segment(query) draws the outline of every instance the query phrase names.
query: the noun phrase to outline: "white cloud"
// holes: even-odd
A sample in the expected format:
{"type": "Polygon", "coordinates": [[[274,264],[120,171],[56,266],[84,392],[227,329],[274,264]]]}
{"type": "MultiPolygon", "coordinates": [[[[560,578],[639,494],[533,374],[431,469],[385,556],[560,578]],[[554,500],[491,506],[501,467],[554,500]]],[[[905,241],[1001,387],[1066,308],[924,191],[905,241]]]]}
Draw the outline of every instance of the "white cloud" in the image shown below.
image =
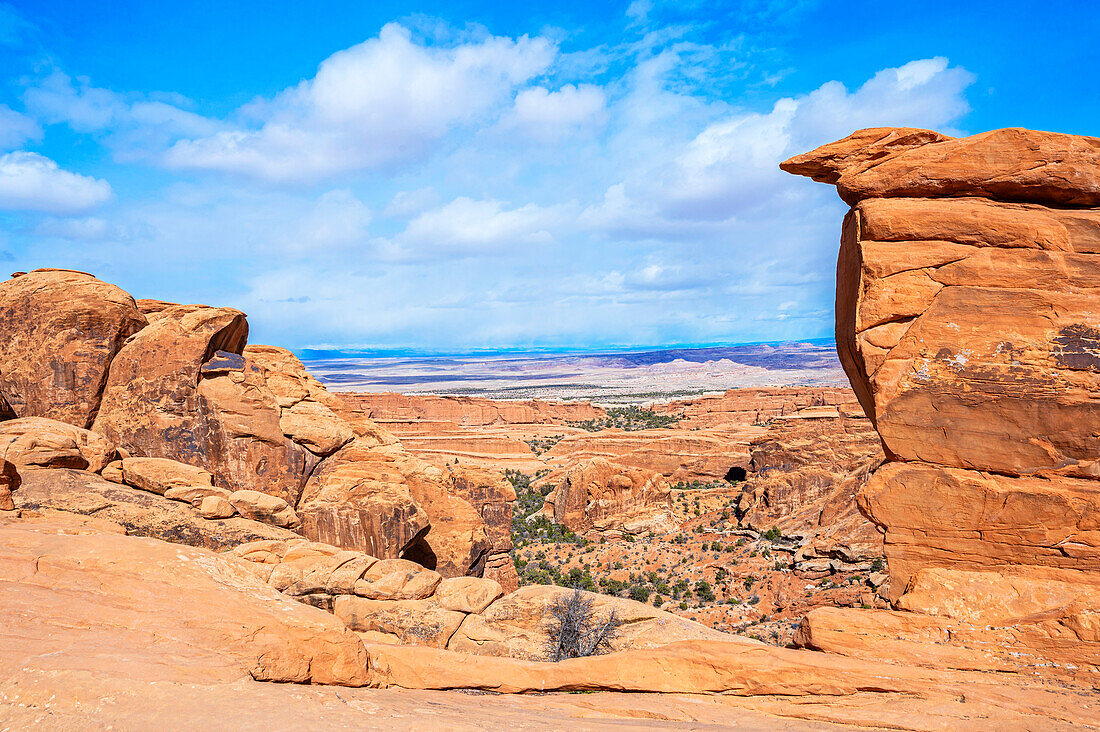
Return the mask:
{"type": "Polygon", "coordinates": [[[531,204],[508,210],[501,201],[493,200],[475,200],[465,197],[460,197],[439,208],[424,212],[411,221],[397,239],[400,244],[413,248],[474,254],[526,245],[548,244],[553,241],[552,230],[561,226],[568,215],[565,207],[546,208],[531,204]]]}
{"type": "Polygon", "coordinates": [[[0,209],[39,211],[57,214],[79,213],[93,208],[109,199],[112,193],[110,185],[105,181],[63,170],[53,160],[32,152],[17,151],[0,156],[0,209]]]}
{"type": "Polygon", "coordinates": [[[126,161],[153,159],[174,142],[182,138],[215,133],[225,126],[181,107],[189,102],[178,94],[152,95],[120,94],[108,89],[94,87],[86,77],[73,78],[55,69],[48,76],[24,91],[24,101],[29,111],[48,124],[64,123],[77,132],[102,134],[119,159],[126,161]]]}
{"type": "Polygon", "coordinates": [[[516,97],[513,109],[502,121],[501,127],[506,131],[516,131],[527,137],[542,141],[552,141],[567,135],[590,134],[606,122],[606,93],[597,86],[584,84],[577,86],[569,84],[554,92],[539,86],[520,91],[516,97]]]}
{"type": "Polygon", "coordinates": [[[0,150],[8,150],[18,147],[28,140],[37,139],[41,136],[41,130],[34,120],[13,110],[7,106],[0,103],[0,150]]]}
{"type": "Polygon", "coordinates": [[[249,113],[264,118],[259,129],[237,127],[210,136],[178,141],[164,157],[169,166],[234,172],[275,181],[314,180],[349,171],[380,168],[420,158],[454,126],[471,123],[506,99],[510,92],[547,68],[557,51],[547,39],[523,36],[515,40],[493,36],[447,48],[417,45],[406,28],[390,23],[383,28],[378,37],[330,56],[321,64],[315,77],[288,89],[269,102],[250,106],[249,113]]]}
{"type": "Polygon", "coordinates": [[[652,139],[643,143],[647,149],[669,150],[664,157],[657,155],[649,164],[629,171],[630,176],[608,189],[603,205],[589,210],[588,217],[615,231],[627,225],[661,238],[675,221],[697,224],[749,215],[774,216],[782,199],[805,187],[796,179],[778,170],[778,163],[789,156],[844,136],[859,128],[875,126],[912,126],[945,129],[969,110],[963,93],[975,77],[962,68],[948,66],[946,58],[912,61],[901,67],[880,71],[853,93],[834,80],[801,97],[779,99],[767,113],[738,113],[717,118],[682,145],[656,145],[652,139]]]}
{"type": "Polygon", "coordinates": [[[440,199],[439,195],[435,189],[430,186],[409,191],[401,191],[396,193],[383,211],[384,216],[392,218],[402,218],[418,214],[438,204],[440,199]]]}

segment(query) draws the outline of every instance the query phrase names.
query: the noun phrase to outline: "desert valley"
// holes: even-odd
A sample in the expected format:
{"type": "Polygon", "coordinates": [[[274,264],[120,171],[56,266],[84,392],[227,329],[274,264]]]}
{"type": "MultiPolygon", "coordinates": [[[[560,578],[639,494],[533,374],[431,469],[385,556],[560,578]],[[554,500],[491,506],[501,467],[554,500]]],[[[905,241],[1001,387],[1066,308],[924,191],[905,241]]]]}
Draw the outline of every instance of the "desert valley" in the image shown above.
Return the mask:
{"type": "Polygon", "coordinates": [[[139,299],[91,274],[56,268],[14,273],[0,291],[0,728],[251,729],[293,728],[511,728],[1012,729],[1100,728],[1100,268],[1100,139],[1015,129],[958,138],[913,128],[873,128],[790,159],[782,169],[835,186],[851,209],[843,221],[837,273],[836,362],[823,344],[774,344],[703,354],[520,358],[501,364],[308,360],[313,372],[287,348],[251,343],[247,317],[233,308],[139,299]]]}

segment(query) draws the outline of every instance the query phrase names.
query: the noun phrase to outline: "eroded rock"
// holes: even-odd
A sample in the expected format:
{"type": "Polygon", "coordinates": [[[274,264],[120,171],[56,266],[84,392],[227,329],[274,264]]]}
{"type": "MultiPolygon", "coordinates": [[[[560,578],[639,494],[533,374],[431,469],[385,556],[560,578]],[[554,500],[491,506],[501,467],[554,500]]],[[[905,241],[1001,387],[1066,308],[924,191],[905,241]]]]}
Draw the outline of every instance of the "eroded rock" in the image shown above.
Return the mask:
{"type": "Polygon", "coordinates": [[[147,322],[132,297],[120,289],[85,273],[68,270],[39,269],[0,284],[0,400],[17,417],[46,417],[84,428],[90,427],[100,406],[100,398],[111,360],[129,337],[143,328],[147,322]]]}

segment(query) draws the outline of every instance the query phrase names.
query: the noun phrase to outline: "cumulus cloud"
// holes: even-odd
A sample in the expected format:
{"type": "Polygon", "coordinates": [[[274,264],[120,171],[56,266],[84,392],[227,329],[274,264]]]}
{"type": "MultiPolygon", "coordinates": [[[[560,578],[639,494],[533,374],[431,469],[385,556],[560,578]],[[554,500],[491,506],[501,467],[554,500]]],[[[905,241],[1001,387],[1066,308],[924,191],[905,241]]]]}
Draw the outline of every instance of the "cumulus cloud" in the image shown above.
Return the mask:
{"type": "Polygon", "coordinates": [[[37,139],[41,136],[41,129],[34,120],[13,110],[7,106],[0,103],[0,150],[8,150],[18,147],[28,140],[37,139]]]}
{"type": "Polygon", "coordinates": [[[400,191],[396,193],[383,211],[384,216],[394,218],[401,218],[415,215],[435,206],[439,203],[439,194],[433,187],[429,186],[409,191],[400,191]]]}
{"type": "Polygon", "coordinates": [[[111,186],[105,181],[63,170],[52,160],[34,152],[16,151],[0,156],[0,209],[38,211],[59,214],[79,213],[91,209],[108,200],[112,194],[111,186]]]}
{"type": "Polygon", "coordinates": [[[76,132],[101,134],[120,159],[127,160],[154,159],[171,144],[182,138],[214,134],[225,126],[221,123],[207,118],[183,108],[189,101],[176,94],[152,95],[123,94],[107,89],[95,87],[87,77],[73,78],[57,69],[24,91],[24,102],[31,113],[48,124],[66,124],[76,132]]]}
{"type": "Polygon", "coordinates": [[[524,36],[514,39],[493,36],[449,47],[427,46],[415,43],[409,30],[392,22],[383,28],[378,37],[328,57],[320,66],[316,76],[282,92],[270,102],[250,106],[249,113],[264,120],[258,128],[238,127],[209,136],[177,141],[164,158],[173,167],[227,171],[275,181],[313,180],[353,170],[382,168],[403,161],[419,159],[455,125],[470,123],[506,99],[515,88],[548,68],[557,50],[547,39],[524,36]]]}
{"type": "Polygon", "coordinates": [[[552,229],[559,228],[568,215],[564,207],[543,207],[533,204],[506,210],[505,204],[497,200],[476,200],[466,197],[460,197],[443,206],[423,213],[411,221],[397,239],[400,244],[413,248],[466,253],[470,254],[510,247],[547,244],[553,241],[552,229]]]}
{"type": "Polygon", "coordinates": [[[568,135],[591,134],[606,122],[606,94],[600,87],[583,84],[579,86],[568,84],[555,92],[539,86],[520,91],[516,97],[513,109],[501,122],[503,130],[509,132],[515,131],[527,137],[542,141],[552,141],[568,135]]]}
{"type": "Polygon", "coordinates": [[[614,229],[626,226],[647,228],[658,237],[675,221],[703,222],[724,220],[753,212],[793,191],[797,181],[778,170],[778,163],[788,156],[844,136],[862,127],[899,125],[945,129],[969,110],[963,93],[975,77],[964,69],[949,66],[943,57],[910,62],[901,67],[882,70],[852,93],[837,81],[829,82],[801,97],[779,99],[767,113],[736,113],[714,120],[663,159],[659,157],[647,167],[633,169],[629,177],[608,189],[603,206],[587,212],[593,221],[614,229]]]}

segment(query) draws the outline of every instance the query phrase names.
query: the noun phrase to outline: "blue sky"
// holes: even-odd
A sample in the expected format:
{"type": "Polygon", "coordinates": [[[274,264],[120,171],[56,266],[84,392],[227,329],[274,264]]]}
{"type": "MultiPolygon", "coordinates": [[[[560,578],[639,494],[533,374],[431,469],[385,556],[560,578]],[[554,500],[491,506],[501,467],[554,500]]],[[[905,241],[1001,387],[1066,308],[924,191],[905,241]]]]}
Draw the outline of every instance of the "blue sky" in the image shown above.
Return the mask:
{"type": "Polygon", "coordinates": [[[236,306],[248,313],[254,341],[304,347],[376,347],[450,351],[498,347],[598,347],[728,343],[830,335],[835,252],[843,206],[830,188],[778,172],[778,161],[866,126],[913,125],[961,135],[1012,125],[1100,136],[1100,82],[1096,73],[1100,12],[1088,2],[666,2],[578,3],[425,2],[101,3],[40,0],[0,6],[0,264],[14,270],[52,265],[87,270],[142,297],[236,306]]]}

